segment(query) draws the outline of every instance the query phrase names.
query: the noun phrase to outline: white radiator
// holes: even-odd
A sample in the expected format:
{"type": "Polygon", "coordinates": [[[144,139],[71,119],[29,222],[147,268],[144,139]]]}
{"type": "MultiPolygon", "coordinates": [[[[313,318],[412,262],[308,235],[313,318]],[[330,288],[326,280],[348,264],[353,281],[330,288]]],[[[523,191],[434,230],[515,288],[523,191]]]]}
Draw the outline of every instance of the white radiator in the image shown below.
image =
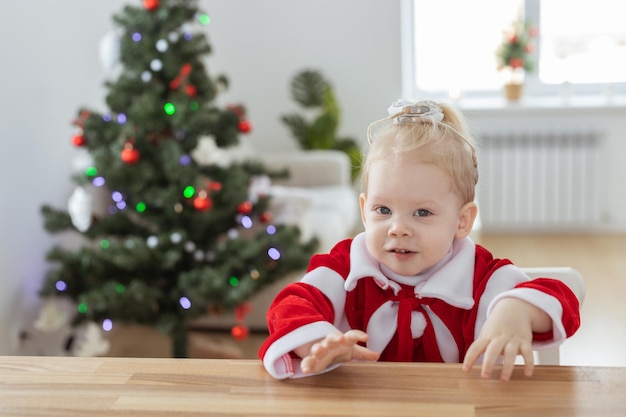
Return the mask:
{"type": "Polygon", "coordinates": [[[482,132],[478,136],[479,179],[478,200],[482,224],[485,231],[510,232],[526,231],[530,232],[545,231],[555,232],[592,230],[602,223],[605,200],[603,191],[600,132],[595,129],[584,128],[573,130],[538,128],[534,130],[527,128],[514,129],[510,127],[499,131],[482,132]]]}

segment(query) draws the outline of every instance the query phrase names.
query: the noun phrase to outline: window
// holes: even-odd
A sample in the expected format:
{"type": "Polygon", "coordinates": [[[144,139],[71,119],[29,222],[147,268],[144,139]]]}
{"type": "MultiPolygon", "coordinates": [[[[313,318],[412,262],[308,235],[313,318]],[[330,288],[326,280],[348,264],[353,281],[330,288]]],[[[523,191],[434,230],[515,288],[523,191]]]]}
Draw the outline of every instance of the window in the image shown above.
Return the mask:
{"type": "Polygon", "coordinates": [[[618,83],[626,81],[626,26],[624,22],[625,15],[615,7],[616,2],[612,0],[593,0],[593,3],[568,0],[551,0],[541,2],[540,9],[539,80],[545,83],[556,84],[565,82],[580,83],[618,83]]]}
{"type": "Polygon", "coordinates": [[[581,0],[406,0],[403,4],[403,37],[406,43],[403,47],[404,94],[409,97],[428,96],[473,97],[500,94],[505,76],[496,69],[495,52],[502,40],[504,32],[521,14],[538,29],[534,44],[535,71],[526,75],[526,92],[533,95],[552,95],[561,93],[566,88],[568,93],[595,94],[626,93],[626,27],[619,4],[613,0],[595,0],[591,3],[581,0]]]}

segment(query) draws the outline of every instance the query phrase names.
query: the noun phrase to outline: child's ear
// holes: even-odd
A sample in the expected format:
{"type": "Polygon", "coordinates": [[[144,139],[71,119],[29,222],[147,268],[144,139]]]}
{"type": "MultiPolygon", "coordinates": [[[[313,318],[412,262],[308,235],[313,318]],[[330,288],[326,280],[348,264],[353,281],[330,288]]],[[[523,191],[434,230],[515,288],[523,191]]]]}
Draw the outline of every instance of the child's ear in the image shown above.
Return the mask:
{"type": "Polygon", "coordinates": [[[459,214],[459,223],[457,231],[455,236],[458,238],[462,238],[466,237],[471,233],[475,219],[476,219],[478,211],[478,207],[474,202],[470,202],[461,207],[459,214]]]}
{"type": "Polygon", "coordinates": [[[362,223],[364,227],[366,222],[365,218],[364,205],[365,207],[366,198],[364,193],[361,193],[359,196],[359,200],[361,216],[362,223]]]}

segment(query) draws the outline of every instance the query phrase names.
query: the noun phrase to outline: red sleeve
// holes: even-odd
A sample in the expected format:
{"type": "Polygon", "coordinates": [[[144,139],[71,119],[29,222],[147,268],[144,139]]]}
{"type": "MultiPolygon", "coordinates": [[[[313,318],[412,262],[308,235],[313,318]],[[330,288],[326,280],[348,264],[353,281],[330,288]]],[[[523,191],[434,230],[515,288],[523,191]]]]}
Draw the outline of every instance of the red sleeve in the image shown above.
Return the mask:
{"type": "Polygon", "coordinates": [[[278,294],[269,308],[266,315],[269,333],[269,335],[260,347],[258,354],[261,359],[264,357],[267,350],[272,344],[284,336],[297,329],[305,325],[316,322],[323,321],[333,322],[334,318],[334,314],[333,307],[327,297],[316,288],[306,283],[297,282],[289,285],[278,294]]]}
{"type": "Polygon", "coordinates": [[[266,316],[270,334],[276,334],[276,338],[280,338],[285,334],[306,324],[322,321],[334,322],[334,316],[333,306],[325,295],[316,288],[306,283],[297,282],[289,285],[279,293],[269,308],[266,316]]]}
{"type": "Polygon", "coordinates": [[[550,278],[535,278],[530,281],[518,284],[515,288],[529,288],[538,290],[554,297],[559,301],[562,307],[562,321],[567,337],[571,337],[576,332],[580,326],[580,307],[579,302],[576,296],[570,288],[566,284],[559,280],[550,278]]]}
{"type": "MultiPolygon", "coordinates": [[[[334,308],[329,299],[318,288],[303,282],[297,282],[288,285],[277,295],[267,311],[266,318],[270,335],[261,346],[259,352],[259,357],[263,358],[267,349],[277,340],[291,332],[305,325],[321,321],[333,323],[335,318],[334,308]]],[[[317,268],[326,267],[336,272],[345,279],[350,271],[349,252],[352,239],[347,239],[340,242],[327,254],[314,255],[310,261],[307,273],[317,268]]]]}

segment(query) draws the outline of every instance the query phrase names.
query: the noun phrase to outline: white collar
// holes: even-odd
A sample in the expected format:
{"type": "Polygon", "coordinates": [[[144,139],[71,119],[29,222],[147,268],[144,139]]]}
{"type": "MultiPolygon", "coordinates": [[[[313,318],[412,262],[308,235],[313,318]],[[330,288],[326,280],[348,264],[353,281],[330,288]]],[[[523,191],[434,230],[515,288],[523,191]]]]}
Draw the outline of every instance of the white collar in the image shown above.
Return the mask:
{"type": "Polygon", "coordinates": [[[455,239],[450,253],[438,264],[421,274],[414,277],[404,277],[393,274],[385,275],[380,269],[389,270],[375,260],[367,248],[364,233],[360,233],[353,239],[350,250],[350,271],[344,285],[346,291],[354,290],[358,280],[365,278],[374,279],[375,283],[383,289],[392,288],[397,295],[401,287],[398,282],[404,283],[412,281],[418,283],[415,287],[416,297],[422,297],[437,298],[455,307],[468,309],[474,306],[473,293],[473,286],[475,255],[475,244],[469,237],[462,239],[455,239]]]}

